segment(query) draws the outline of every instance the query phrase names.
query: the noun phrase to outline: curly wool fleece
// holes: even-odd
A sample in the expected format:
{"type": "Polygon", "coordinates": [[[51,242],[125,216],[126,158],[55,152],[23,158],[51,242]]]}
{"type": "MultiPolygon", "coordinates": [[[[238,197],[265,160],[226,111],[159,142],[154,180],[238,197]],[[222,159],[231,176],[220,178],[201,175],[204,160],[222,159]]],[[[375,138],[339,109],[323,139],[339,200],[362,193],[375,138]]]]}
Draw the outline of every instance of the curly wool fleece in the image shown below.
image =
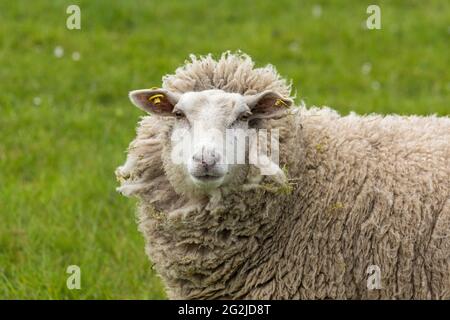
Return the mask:
{"type": "MultiPolygon", "coordinates": [[[[195,199],[176,192],[169,182],[164,168],[170,146],[170,120],[144,116],[137,130],[137,136],[130,146],[126,163],[115,172],[122,183],[119,191],[128,196],[136,196],[141,200],[138,212],[139,227],[146,240],[146,251],[165,284],[169,298],[322,299],[329,298],[372,299],[387,298],[450,299],[450,117],[355,115],[342,116],[328,108],[308,108],[292,107],[290,115],[278,120],[267,120],[264,127],[280,129],[280,164],[287,169],[289,188],[278,188],[264,179],[254,188],[237,187],[218,198],[195,199]],[[367,270],[372,264],[380,267],[381,289],[369,291],[367,270]]],[[[272,89],[289,97],[290,85],[280,77],[273,67],[256,68],[247,55],[226,53],[217,61],[210,57],[195,58],[163,79],[163,88],[181,93],[216,88],[246,94],[272,89]]],[[[254,182],[255,170],[250,167],[247,180],[254,182]]]]}

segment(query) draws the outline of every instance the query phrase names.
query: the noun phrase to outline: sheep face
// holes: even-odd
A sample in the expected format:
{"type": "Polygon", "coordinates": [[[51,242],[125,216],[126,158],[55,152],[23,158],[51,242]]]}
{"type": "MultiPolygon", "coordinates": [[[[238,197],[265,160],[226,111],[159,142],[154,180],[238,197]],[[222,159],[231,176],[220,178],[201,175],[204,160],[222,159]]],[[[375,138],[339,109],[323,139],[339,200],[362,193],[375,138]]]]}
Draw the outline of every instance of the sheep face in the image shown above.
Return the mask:
{"type": "Polygon", "coordinates": [[[236,93],[231,93],[216,89],[179,94],[162,89],[145,89],[130,92],[130,99],[137,106],[147,112],[160,117],[168,117],[167,121],[171,121],[171,161],[165,164],[167,172],[174,172],[177,177],[183,177],[182,181],[178,181],[174,183],[188,184],[190,188],[208,192],[231,183],[240,183],[248,168],[248,131],[256,119],[277,117],[285,113],[286,107],[291,104],[291,100],[282,98],[278,93],[267,91],[254,95],[243,95],[236,93]]]}

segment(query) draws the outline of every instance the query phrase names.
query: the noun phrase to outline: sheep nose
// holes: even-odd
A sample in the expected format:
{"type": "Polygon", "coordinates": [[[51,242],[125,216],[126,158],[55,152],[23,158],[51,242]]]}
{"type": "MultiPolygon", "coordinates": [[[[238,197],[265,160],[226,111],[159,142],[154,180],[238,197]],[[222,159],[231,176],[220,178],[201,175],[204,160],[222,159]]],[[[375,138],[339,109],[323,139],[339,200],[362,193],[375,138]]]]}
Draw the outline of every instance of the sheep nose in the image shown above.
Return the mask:
{"type": "Polygon", "coordinates": [[[220,161],[220,154],[214,150],[203,147],[202,150],[195,153],[194,154],[192,158],[195,162],[200,164],[206,169],[207,169],[214,166],[214,165],[220,161]]]}

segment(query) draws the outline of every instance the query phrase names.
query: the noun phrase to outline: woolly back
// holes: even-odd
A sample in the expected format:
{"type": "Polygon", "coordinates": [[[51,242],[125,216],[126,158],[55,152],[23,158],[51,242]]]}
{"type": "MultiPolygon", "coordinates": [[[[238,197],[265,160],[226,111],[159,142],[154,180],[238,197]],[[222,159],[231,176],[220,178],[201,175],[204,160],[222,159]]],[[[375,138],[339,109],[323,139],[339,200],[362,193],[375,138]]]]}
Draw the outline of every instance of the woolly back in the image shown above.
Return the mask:
{"type": "Polygon", "coordinates": [[[291,97],[291,83],[287,81],[278,74],[275,67],[270,64],[256,69],[254,63],[250,56],[240,52],[234,53],[224,52],[218,60],[214,59],[211,54],[198,57],[194,55],[190,55],[190,61],[186,61],[184,65],[176,69],[175,74],[169,74],[163,77],[163,88],[180,93],[213,89],[220,89],[227,92],[238,93],[245,95],[255,94],[267,90],[273,90],[286,97],[291,97]]]}

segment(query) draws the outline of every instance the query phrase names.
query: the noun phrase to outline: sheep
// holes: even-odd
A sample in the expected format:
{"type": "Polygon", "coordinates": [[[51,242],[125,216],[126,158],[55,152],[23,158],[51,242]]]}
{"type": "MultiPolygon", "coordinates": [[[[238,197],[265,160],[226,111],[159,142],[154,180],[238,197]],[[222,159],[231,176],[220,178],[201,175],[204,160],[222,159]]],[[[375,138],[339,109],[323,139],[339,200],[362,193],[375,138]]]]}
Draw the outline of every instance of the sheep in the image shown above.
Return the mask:
{"type": "Polygon", "coordinates": [[[120,183],[118,191],[127,196],[136,196],[139,200],[137,217],[139,228],[146,240],[146,252],[165,285],[168,297],[172,299],[450,299],[450,118],[433,116],[359,115],[352,113],[343,117],[331,108],[292,106],[291,84],[281,77],[272,65],[256,68],[248,54],[227,52],[216,60],[211,55],[191,58],[173,74],[163,77],[162,89],[137,90],[130,93],[130,99],[135,105],[151,114],[142,118],[137,129],[137,137],[130,143],[126,163],[115,171],[120,183]],[[221,132],[230,127],[240,127],[279,130],[279,162],[273,175],[262,175],[262,168],[252,164],[221,165],[212,140],[202,135],[192,143],[196,146],[184,163],[173,163],[171,151],[174,147],[173,132],[181,127],[190,136],[190,120],[215,127],[221,132]],[[378,271],[380,283],[373,287],[371,270],[378,271]]]}

